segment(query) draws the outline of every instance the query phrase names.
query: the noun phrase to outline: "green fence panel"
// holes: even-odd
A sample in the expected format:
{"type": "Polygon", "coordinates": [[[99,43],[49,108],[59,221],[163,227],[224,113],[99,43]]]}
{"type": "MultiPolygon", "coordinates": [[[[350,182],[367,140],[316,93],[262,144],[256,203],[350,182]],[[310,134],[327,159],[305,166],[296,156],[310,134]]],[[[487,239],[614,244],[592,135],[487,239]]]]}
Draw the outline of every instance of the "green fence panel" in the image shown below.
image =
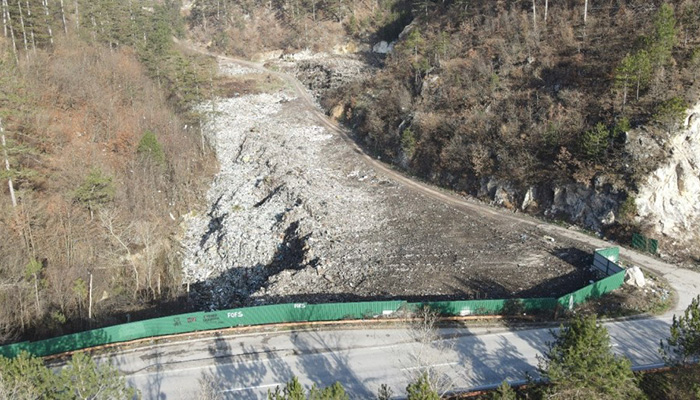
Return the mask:
{"type": "MultiPolygon", "coordinates": [[[[0,355],[12,358],[24,350],[38,356],[46,356],[85,348],[146,338],[232,327],[270,324],[289,322],[326,321],[375,318],[392,315],[401,309],[414,310],[424,306],[430,306],[445,315],[492,315],[511,312],[529,312],[554,309],[558,303],[566,308],[571,304],[579,304],[591,297],[598,297],[620,287],[624,280],[624,270],[609,277],[558,299],[551,298],[448,301],[409,303],[402,301],[389,301],[321,304],[296,303],[242,308],[211,312],[190,313],[135,322],[63,336],[35,342],[24,342],[0,347],[0,355]]],[[[619,256],[619,248],[610,248],[595,251],[609,259],[617,260],[619,256]]]]}
{"type": "Polygon", "coordinates": [[[632,247],[638,249],[638,250],[647,251],[647,238],[643,236],[640,234],[635,233],[632,237],[632,247]]]}
{"type": "Polygon", "coordinates": [[[582,303],[591,298],[597,298],[621,287],[624,282],[625,271],[623,270],[611,276],[596,282],[583,288],[559,298],[558,303],[565,308],[569,308],[582,303]]]}
{"type": "Polygon", "coordinates": [[[555,308],[558,303],[557,298],[532,298],[528,299],[520,299],[524,312],[531,312],[551,310],[555,308]]]}
{"type": "Polygon", "coordinates": [[[608,247],[610,248],[606,248],[596,249],[595,252],[596,253],[615,263],[619,263],[619,247],[608,247]]]}
{"type": "Polygon", "coordinates": [[[388,301],[386,302],[372,302],[317,304],[300,303],[251,307],[204,313],[191,313],[124,324],[67,335],[30,343],[26,342],[0,347],[0,355],[13,357],[25,350],[37,356],[44,356],[78,350],[79,349],[146,338],[240,326],[259,325],[287,322],[326,321],[349,319],[374,318],[393,314],[406,303],[402,301],[388,301]]]}
{"type": "Polygon", "coordinates": [[[304,319],[300,319],[300,321],[327,321],[347,319],[364,319],[375,318],[383,316],[390,316],[401,308],[406,303],[403,301],[388,301],[386,302],[365,302],[351,303],[321,304],[307,305],[304,319]]]}
{"type": "Polygon", "coordinates": [[[0,347],[0,356],[8,358],[13,358],[20,354],[23,351],[27,351],[30,342],[21,342],[17,343],[3,346],[0,347]]]}
{"type": "Polygon", "coordinates": [[[492,315],[499,314],[503,309],[507,301],[505,300],[469,300],[465,301],[444,301],[430,302],[408,303],[409,309],[416,309],[425,306],[437,311],[443,315],[461,316],[474,315],[492,315]]]}
{"type": "Polygon", "coordinates": [[[512,313],[531,312],[554,309],[557,303],[557,299],[553,298],[532,298],[530,299],[513,299],[453,301],[424,302],[418,303],[408,303],[409,308],[413,310],[417,309],[423,306],[427,306],[437,311],[443,315],[459,316],[478,315],[495,315],[512,312],[512,313]]]}
{"type": "Polygon", "coordinates": [[[658,240],[654,239],[649,239],[648,242],[648,251],[653,254],[657,254],[658,250],[658,240]]]}
{"type": "Polygon", "coordinates": [[[612,275],[624,269],[617,264],[619,260],[619,248],[616,247],[611,248],[599,249],[595,251],[592,264],[593,268],[602,273],[607,277],[612,275]]]}
{"type": "Polygon", "coordinates": [[[635,232],[632,237],[632,247],[633,247],[639,250],[646,251],[651,252],[649,253],[656,254],[658,251],[658,240],[649,238],[635,232]]]}

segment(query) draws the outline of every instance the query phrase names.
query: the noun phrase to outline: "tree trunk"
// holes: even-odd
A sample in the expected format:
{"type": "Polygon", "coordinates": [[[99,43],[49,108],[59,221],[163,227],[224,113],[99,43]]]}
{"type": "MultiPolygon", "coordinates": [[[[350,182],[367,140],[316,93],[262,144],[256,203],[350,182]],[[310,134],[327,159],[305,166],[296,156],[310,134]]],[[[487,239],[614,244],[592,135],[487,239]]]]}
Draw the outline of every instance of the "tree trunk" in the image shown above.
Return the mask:
{"type": "Polygon", "coordinates": [[[20,316],[21,330],[23,333],[25,329],[24,314],[24,307],[23,296],[24,294],[22,289],[20,287],[20,291],[18,293],[18,297],[20,308],[20,316]]]}
{"type": "Polygon", "coordinates": [[[35,282],[34,281],[35,291],[35,296],[37,312],[37,317],[41,317],[41,310],[39,298],[38,289],[38,276],[35,272],[34,274],[35,282]]]}
{"type": "Polygon", "coordinates": [[[20,24],[22,31],[24,46],[25,50],[25,54],[27,58],[29,57],[28,52],[28,43],[25,25],[24,22],[23,14],[21,6],[21,2],[18,0],[17,1],[18,8],[19,10],[20,24]]]}
{"type": "Polygon", "coordinates": [[[548,0],[545,0],[544,18],[544,19],[545,27],[547,23],[548,11],[548,0]]]}
{"type": "MultiPolygon", "coordinates": [[[[6,144],[6,139],[4,134],[4,130],[2,125],[2,121],[0,118],[0,133],[2,144],[6,171],[9,173],[10,171],[10,166],[9,161],[6,144]]],[[[8,176],[8,182],[9,190],[13,207],[17,207],[17,202],[14,187],[11,176],[8,176]]]]}
{"type": "Polygon", "coordinates": [[[66,35],[68,34],[66,18],[65,14],[64,1],[65,0],[60,0],[60,7],[62,19],[63,26],[64,30],[64,34],[66,35]]]}
{"type": "Polygon", "coordinates": [[[34,24],[31,17],[31,9],[29,4],[29,0],[26,0],[27,13],[28,17],[28,22],[30,22],[30,33],[32,48],[35,54],[36,54],[36,44],[34,30],[34,24]]]}
{"type": "Polygon", "coordinates": [[[32,259],[36,259],[36,248],[31,225],[31,222],[25,207],[24,206],[24,202],[21,202],[21,209],[25,224],[26,228],[26,244],[27,250],[30,254],[32,259]]]}
{"type": "Polygon", "coordinates": [[[19,65],[19,60],[18,53],[14,31],[12,24],[11,16],[9,10],[9,6],[7,0],[3,0],[3,6],[6,11],[7,21],[7,25],[9,28],[12,44],[12,48],[16,63],[16,65],[19,65]]]}
{"type": "Polygon", "coordinates": [[[90,271],[89,276],[89,295],[88,316],[88,320],[91,321],[92,317],[92,307],[93,299],[92,301],[93,281],[93,275],[90,271]]]}
{"type": "Polygon", "coordinates": [[[128,246],[114,230],[113,224],[113,220],[111,216],[100,213],[100,218],[103,225],[108,231],[109,233],[116,241],[125,251],[127,255],[133,270],[134,276],[135,287],[134,289],[133,298],[136,299],[138,295],[140,285],[139,284],[139,275],[138,268],[136,264],[133,259],[132,254],[128,246]]]}
{"type": "Polygon", "coordinates": [[[536,0],[532,0],[533,21],[533,28],[535,32],[537,31],[537,27],[536,12],[536,0]]]}
{"type": "Polygon", "coordinates": [[[588,0],[585,0],[584,3],[584,16],[583,18],[584,28],[587,22],[587,16],[588,4],[588,0]]]}
{"type": "Polygon", "coordinates": [[[46,19],[47,29],[49,36],[50,43],[53,45],[53,43],[54,43],[52,30],[50,22],[50,15],[48,7],[48,2],[47,0],[43,0],[42,3],[44,8],[46,19]]]}
{"type": "Polygon", "coordinates": [[[1,9],[3,24],[3,29],[4,37],[8,37],[9,35],[7,17],[6,13],[7,13],[5,2],[3,1],[1,5],[1,9]]]}

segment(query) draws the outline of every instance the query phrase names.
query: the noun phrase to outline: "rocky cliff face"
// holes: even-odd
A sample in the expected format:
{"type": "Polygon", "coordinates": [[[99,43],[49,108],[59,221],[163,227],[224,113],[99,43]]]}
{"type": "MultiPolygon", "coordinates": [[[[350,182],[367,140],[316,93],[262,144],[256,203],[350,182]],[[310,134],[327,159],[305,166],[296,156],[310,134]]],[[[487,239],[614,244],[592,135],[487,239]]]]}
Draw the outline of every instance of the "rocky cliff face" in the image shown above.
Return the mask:
{"type": "MultiPolygon", "coordinates": [[[[650,236],[661,239],[665,248],[679,256],[687,256],[697,250],[700,236],[700,118],[700,102],[688,111],[682,130],[667,138],[663,138],[644,127],[629,132],[626,149],[631,155],[635,164],[659,165],[638,182],[638,193],[635,197],[635,203],[638,211],[636,220],[650,236]]],[[[477,195],[499,205],[566,219],[589,229],[598,230],[615,221],[621,201],[625,199],[623,189],[596,178],[592,185],[571,184],[547,186],[534,186],[526,189],[516,188],[509,183],[491,178],[483,178],[477,195]]]]}
{"type": "Polygon", "coordinates": [[[669,139],[664,145],[669,157],[640,184],[639,192],[636,198],[636,204],[638,211],[638,222],[648,225],[649,229],[659,237],[667,237],[668,244],[683,247],[697,246],[700,233],[698,226],[700,219],[700,102],[688,111],[684,129],[669,139]]]}
{"type": "Polygon", "coordinates": [[[597,231],[615,221],[618,205],[625,197],[620,190],[603,179],[596,179],[593,185],[589,186],[575,183],[559,185],[546,185],[532,186],[523,190],[516,188],[509,183],[491,178],[483,178],[477,196],[491,201],[495,204],[518,210],[542,214],[549,217],[567,220],[589,229],[597,231]]]}

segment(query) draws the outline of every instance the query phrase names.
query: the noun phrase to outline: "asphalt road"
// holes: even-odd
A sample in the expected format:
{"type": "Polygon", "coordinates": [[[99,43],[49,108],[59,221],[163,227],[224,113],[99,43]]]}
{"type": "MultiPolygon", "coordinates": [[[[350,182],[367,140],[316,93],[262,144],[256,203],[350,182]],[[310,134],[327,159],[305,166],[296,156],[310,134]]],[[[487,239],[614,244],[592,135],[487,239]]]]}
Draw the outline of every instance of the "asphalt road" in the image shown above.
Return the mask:
{"type": "MultiPolygon", "coordinates": [[[[410,329],[328,330],[295,332],[291,331],[210,338],[138,349],[113,356],[111,361],[128,375],[129,382],[141,390],[144,399],[198,399],[204,381],[209,380],[226,399],[263,399],[268,391],[296,376],[307,386],[314,384],[326,386],[338,381],[357,399],[372,398],[381,383],[388,384],[397,396],[404,396],[407,383],[426,366],[449,377],[443,384],[444,389],[466,389],[499,384],[502,380],[521,381],[527,372],[536,375],[537,356],[544,351],[551,337],[549,328],[522,330],[503,328],[443,329],[437,331],[442,338],[424,344],[415,340],[410,329]]],[[[614,351],[629,357],[637,367],[661,363],[657,350],[659,339],[667,335],[669,324],[668,317],[607,323],[614,351]]]]}
{"type": "MultiPolygon", "coordinates": [[[[496,330],[481,329],[439,330],[440,339],[422,344],[413,339],[410,329],[321,330],[317,331],[263,333],[224,337],[216,337],[136,349],[112,355],[110,360],[127,374],[129,382],[141,391],[145,399],[198,399],[204,381],[210,381],[226,399],[263,399],[268,391],[297,375],[305,385],[317,384],[325,387],[339,380],[354,398],[372,398],[381,383],[388,384],[397,396],[403,395],[408,381],[426,365],[450,377],[443,385],[445,389],[464,389],[495,385],[504,380],[517,381],[524,379],[525,373],[535,373],[538,355],[544,351],[551,337],[549,328],[523,330],[505,326],[496,330]]],[[[667,336],[672,315],[683,310],[700,291],[700,274],[674,266],[655,258],[621,248],[623,258],[665,277],[678,294],[678,301],[665,316],[607,323],[615,352],[629,357],[636,367],[659,364],[658,342],[667,336]]],[[[440,200],[456,209],[529,224],[554,237],[566,237],[594,247],[610,246],[607,242],[575,230],[547,224],[523,214],[516,214],[461,197],[404,176],[358,150],[358,155],[380,173],[426,196],[440,200]]],[[[274,71],[265,71],[284,78],[313,111],[319,122],[346,139],[349,146],[357,147],[344,131],[317,109],[310,97],[294,77],[274,71]]],[[[249,67],[262,68],[257,64],[228,58],[249,67]]]]}

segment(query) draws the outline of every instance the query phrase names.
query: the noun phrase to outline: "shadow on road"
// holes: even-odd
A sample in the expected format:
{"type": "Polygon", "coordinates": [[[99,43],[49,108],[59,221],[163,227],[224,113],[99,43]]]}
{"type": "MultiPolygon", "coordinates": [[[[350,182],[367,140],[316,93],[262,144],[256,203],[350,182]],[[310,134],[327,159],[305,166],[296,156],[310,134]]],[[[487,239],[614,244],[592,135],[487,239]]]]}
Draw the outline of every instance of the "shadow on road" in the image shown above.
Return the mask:
{"type": "Polygon", "coordinates": [[[356,373],[348,364],[348,351],[341,349],[348,347],[349,343],[343,343],[338,335],[330,334],[321,334],[317,332],[312,332],[304,335],[294,334],[292,341],[301,355],[297,357],[297,367],[300,373],[307,379],[324,387],[323,382],[340,382],[348,393],[352,393],[354,398],[371,398],[375,395],[368,387],[368,383],[357,377],[356,373]]]}
{"type": "Polygon", "coordinates": [[[275,382],[282,382],[292,378],[292,373],[287,363],[276,350],[265,345],[258,347],[247,345],[242,341],[238,342],[238,348],[231,344],[234,339],[217,336],[209,347],[209,356],[215,360],[215,365],[201,375],[200,380],[200,393],[204,394],[210,388],[222,398],[241,399],[259,399],[259,390],[263,389],[265,378],[274,378],[275,382]]]}

